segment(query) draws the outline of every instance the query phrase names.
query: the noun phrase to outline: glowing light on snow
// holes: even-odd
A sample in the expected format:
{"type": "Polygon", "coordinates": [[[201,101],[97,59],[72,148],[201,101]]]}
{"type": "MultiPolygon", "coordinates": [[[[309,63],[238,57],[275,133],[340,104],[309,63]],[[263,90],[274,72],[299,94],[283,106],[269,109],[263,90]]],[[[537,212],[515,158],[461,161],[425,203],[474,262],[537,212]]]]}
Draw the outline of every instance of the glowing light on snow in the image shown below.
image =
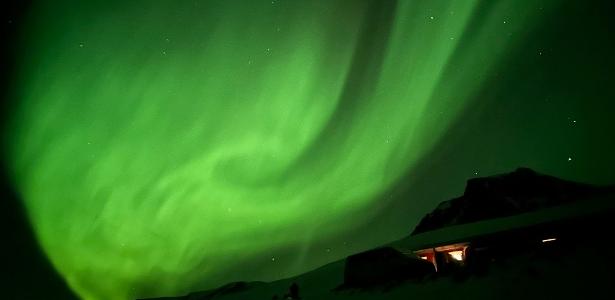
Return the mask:
{"type": "Polygon", "coordinates": [[[462,250],[458,250],[456,251],[452,251],[448,253],[452,258],[458,261],[463,261],[463,252],[462,250]]]}

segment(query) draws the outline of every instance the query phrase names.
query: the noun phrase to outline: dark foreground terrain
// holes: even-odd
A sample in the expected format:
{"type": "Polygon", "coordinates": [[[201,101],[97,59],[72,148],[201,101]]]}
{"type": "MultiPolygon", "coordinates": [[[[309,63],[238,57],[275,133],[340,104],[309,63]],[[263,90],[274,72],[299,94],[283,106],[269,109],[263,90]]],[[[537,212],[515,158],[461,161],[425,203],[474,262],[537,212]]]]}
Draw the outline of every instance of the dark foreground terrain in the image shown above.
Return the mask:
{"type": "Polygon", "coordinates": [[[358,254],[295,277],[268,283],[260,282],[242,282],[232,283],[215,290],[199,292],[180,297],[158,298],[199,300],[212,299],[238,300],[259,299],[444,299],[453,297],[459,299],[615,299],[615,244],[612,231],[615,218],[615,195],[612,187],[595,187],[566,181],[536,173],[528,169],[520,169],[512,173],[478,179],[470,180],[464,196],[441,204],[423,219],[414,233],[403,239],[377,249],[358,254]],[[471,241],[471,248],[487,250],[482,252],[476,251],[460,266],[436,272],[425,268],[425,264],[414,255],[414,250],[429,248],[433,245],[471,241]],[[403,268],[415,268],[407,273],[403,268]],[[554,237],[546,243],[545,237],[554,237]]]}

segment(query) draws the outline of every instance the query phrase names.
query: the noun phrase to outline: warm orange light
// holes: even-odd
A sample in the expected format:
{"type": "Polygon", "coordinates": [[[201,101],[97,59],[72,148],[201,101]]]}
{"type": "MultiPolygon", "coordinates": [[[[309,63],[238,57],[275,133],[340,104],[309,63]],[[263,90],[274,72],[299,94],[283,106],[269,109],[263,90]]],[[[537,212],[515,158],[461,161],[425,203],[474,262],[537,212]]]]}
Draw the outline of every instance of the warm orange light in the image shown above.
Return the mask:
{"type": "Polygon", "coordinates": [[[458,261],[462,261],[463,259],[463,251],[461,250],[457,250],[459,251],[451,251],[447,253],[454,259],[458,261]]]}
{"type": "Polygon", "coordinates": [[[554,238],[549,238],[547,239],[543,239],[542,242],[545,243],[555,241],[558,239],[554,238]]]}

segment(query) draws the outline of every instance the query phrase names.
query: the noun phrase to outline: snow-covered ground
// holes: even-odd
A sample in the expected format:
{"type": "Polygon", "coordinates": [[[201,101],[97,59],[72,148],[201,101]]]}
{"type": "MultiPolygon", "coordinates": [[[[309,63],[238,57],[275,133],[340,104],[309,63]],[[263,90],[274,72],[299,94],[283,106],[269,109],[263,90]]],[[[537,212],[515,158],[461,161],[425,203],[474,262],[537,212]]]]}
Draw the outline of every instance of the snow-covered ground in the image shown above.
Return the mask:
{"type": "Polygon", "coordinates": [[[245,290],[235,292],[214,294],[210,291],[192,294],[184,297],[168,299],[181,299],[202,300],[209,299],[232,300],[273,299],[276,294],[280,300],[288,291],[290,285],[295,282],[299,285],[299,293],[302,299],[351,299],[355,300],[370,299],[443,299],[453,297],[460,299],[615,299],[615,251],[610,222],[615,216],[604,215],[604,211],[612,211],[615,201],[604,198],[522,215],[467,224],[432,232],[430,236],[416,235],[392,244],[398,246],[412,246],[436,239],[454,240],[454,234],[471,235],[481,228],[489,233],[496,231],[519,226],[520,220],[524,220],[526,226],[546,221],[576,217],[600,216],[600,227],[592,227],[592,232],[576,241],[568,242],[542,249],[531,249],[490,263],[485,272],[479,274],[468,272],[446,275],[438,275],[415,282],[405,282],[397,285],[366,290],[351,289],[339,291],[334,290],[343,282],[345,260],[337,261],[296,277],[268,283],[248,283],[245,290]]]}
{"type": "Polygon", "coordinates": [[[271,299],[277,294],[280,300],[294,281],[299,285],[301,299],[351,299],[355,300],[372,299],[444,299],[452,297],[459,299],[615,299],[615,265],[613,260],[609,241],[595,241],[595,243],[578,245],[554,254],[537,252],[520,254],[510,258],[492,263],[484,275],[446,276],[425,279],[419,282],[408,282],[395,286],[369,290],[357,290],[333,291],[343,280],[344,261],[339,261],[297,277],[268,283],[249,284],[249,288],[243,291],[207,297],[205,292],[201,295],[195,294],[180,299],[202,300],[207,299],[241,300],[260,299],[271,299]]]}

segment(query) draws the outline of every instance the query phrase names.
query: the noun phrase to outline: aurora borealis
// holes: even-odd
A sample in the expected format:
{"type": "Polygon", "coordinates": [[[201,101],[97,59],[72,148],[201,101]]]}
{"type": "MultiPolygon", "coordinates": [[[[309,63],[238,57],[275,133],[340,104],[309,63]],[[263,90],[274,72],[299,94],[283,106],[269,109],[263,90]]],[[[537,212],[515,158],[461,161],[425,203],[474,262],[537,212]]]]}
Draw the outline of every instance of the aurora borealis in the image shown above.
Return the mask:
{"type": "Polygon", "coordinates": [[[409,192],[401,182],[422,182],[412,176],[430,174],[456,186],[429,195],[437,200],[456,194],[466,178],[525,164],[583,181],[608,182],[614,178],[606,153],[615,148],[608,132],[613,90],[603,73],[612,61],[600,61],[609,51],[592,49],[592,43],[570,45],[584,49],[570,51],[558,46],[562,39],[539,36],[540,30],[560,14],[576,10],[558,1],[447,1],[330,1],[35,1],[27,15],[19,45],[20,55],[4,139],[4,158],[38,240],[52,264],[83,299],[132,299],[139,296],[180,294],[198,288],[209,288],[234,280],[272,280],[302,272],[361,249],[399,237],[434,203],[417,199],[439,185],[409,192]],[[471,119],[484,111],[502,123],[471,119]],[[399,225],[383,234],[384,223],[399,225]],[[596,52],[582,63],[575,57],[596,52]],[[462,145],[456,154],[442,154],[462,145]],[[412,219],[400,215],[412,210],[412,219]]]}

